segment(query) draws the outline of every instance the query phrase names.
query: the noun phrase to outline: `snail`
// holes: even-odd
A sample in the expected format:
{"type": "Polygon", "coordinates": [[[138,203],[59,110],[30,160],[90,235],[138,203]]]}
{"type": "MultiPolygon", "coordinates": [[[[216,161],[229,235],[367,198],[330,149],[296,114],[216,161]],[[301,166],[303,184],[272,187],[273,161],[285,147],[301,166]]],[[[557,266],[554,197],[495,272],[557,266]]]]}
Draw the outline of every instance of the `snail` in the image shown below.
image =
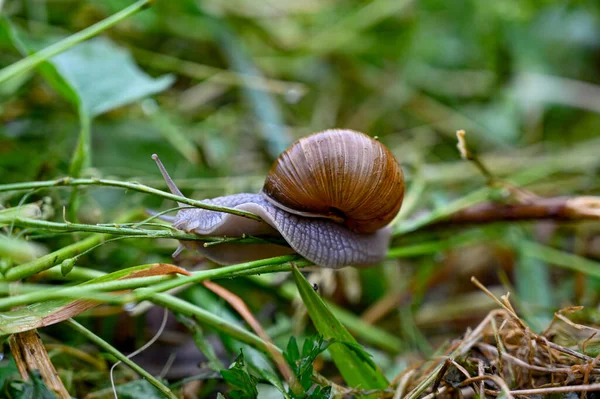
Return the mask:
{"type": "MultiPolygon", "coordinates": [[[[236,237],[246,235],[284,238],[289,247],[270,243],[254,244],[225,243],[208,247],[187,240],[179,247],[176,254],[185,246],[197,250],[206,257],[220,264],[231,264],[287,254],[296,252],[317,265],[330,268],[337,268],[349,265],[368,265],[377,263],[385,257],[391,236],[391,229],[387,226],[399,211],[403,199],[405,186],[402,171],[391,151],[378,141],[362,133],[350,130],[332,129],[313,134],[298,140],[276,159],[266,179],[262,190],[259,194],[243,193],[203,200],[207,204],[223,206],[247,211],[258,215],[263,221],[258,221],[231,214],[201,209],[182,209],[173,217],[160,217],[177,229],[202,235],[236,237]]],[[[153,156],[172,194],[183,196],[156,155],[153,156]]]]}

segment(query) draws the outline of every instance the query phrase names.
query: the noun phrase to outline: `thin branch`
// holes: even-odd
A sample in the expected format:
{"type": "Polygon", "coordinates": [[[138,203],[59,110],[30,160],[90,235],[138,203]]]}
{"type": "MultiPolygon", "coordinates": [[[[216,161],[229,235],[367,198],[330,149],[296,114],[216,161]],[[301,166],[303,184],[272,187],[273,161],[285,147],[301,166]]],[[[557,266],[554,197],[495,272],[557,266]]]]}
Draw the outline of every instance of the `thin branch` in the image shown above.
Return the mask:
{"type": "Polygon", "coordinates": [[[482,381],[486,380],[490,380],[497,384],[502,390],[506,395],[507,399],[512,399],[515,392],[510,390],[504,380],[498,376],[494,375],[481,375],[483,376],[478,376],[470,378],[462,382],[459,386],[465,386],[469,385],[474,382],[482,381]]]}
{"type": "MultiPolygon", "coordinates": [[[[225,238],[218,236],[202,236],[197,234],[182,232],[184,231],[162,229],[158,230],[142,229],[134,227],[124,227],[117,223],[110,226],[105,224],[99,225],[94,225],[74,223],[61,223],[25,218],[13,218],[15,226],[22,227],[37,228],[52,231],[75,232],[89,232],[132,237],[136,236],[156,239],[161,238],[174,239],[188,241],[199,241],[210,242],[216,244],[228,242],[234,239],[236,243],[246,244],[272,242],[269,238],[244,237],[236,238],[225,238]]],[[[282,240],[275,239],[274,242],[281,244],[285,244],[282,240]]]]}
{"type": "Polygon", "coordinates": [[[67,177],[55,180],[35,182],[28,182],[0,185],[0,192],[26,190],[40,188],[48,188],[66,186],[103,186],[124,188],[130,190],[151,194],[160,197],[178,202],[187,204],[198,208],[220,212],[228,213],[258,221],[262,220],[260,217],[252,213],[231,208],[214,205],[210,205],[199,201],[176,195],[134,182],[125,182],[105,179],[89,178],[73,178],[67,177]]]}
{"type": "Polygon", "coordinates": [[[71,397],[60,378],[36,329],[30,330],[11,335],[9,341],[9,346],[14,358],[15,362],[23,380],[30,381],[30,373],[35,370],[39,371],[44,382],[59,399],[68,399],[71,397]]]}
{"type": "Polygon", "coordinates": [[[206,288],[213,292],[226,301],[234,308],[251,327],[260,338],[266,343],[271,344],[266,346],[269,351],[279,370],[294,392],[300,395],[303,390],[288,364],[281,353],[270,348],[274,346],[272,341],[262,326],[254,316],[244,301],[240,297],[221,286],[210,281],[204,281],[203,284],[206,288]]]}
{"type": "Polygon", "coordinates": [[[458,140],[457,147],[460,153],[462,159],[472,162],[486,179],[488,185],[492,185],[497,179],[487,167],[483,163],[476,154],[469,149],[467,145],[466,136],[466,132],[463,130],[459,130],[456,132],[457,140],[458,140]]]}
{"type": "Polygon", "coordinates": [[[526,395],[541,395],[559,393],[577,392],[581,392],[600,391],[600,382],[599,384],[579,385],[552,387],[543,388],[527,389],[514,390],[507,392],[513,395],[523,396],[526,395]]]}
{"type": "Polygon", "coordinates": [[[510,204],[495,202],[485,202],[462,209],[431,225],[436,226],[463,224],[487,224],[495,222],[539,220],[571,221],[600,220],[600,197],[588,196],[578,197],[541,197],[529,198],[527,202],[510,204]]]}

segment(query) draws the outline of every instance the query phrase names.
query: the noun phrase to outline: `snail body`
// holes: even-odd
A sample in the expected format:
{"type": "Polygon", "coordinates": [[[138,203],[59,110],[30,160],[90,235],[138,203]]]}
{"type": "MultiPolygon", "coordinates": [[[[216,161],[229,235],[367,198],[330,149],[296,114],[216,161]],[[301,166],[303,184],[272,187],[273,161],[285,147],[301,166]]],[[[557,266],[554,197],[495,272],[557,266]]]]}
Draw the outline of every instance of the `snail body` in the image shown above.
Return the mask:
{"type": "MultiPolygon", "coordinates": [[[[335,129],[313,134],[297,141],[275,161],[260,193],[256,194],[243,193],[209,199],[202,202],[252,212],[263,220],[257,221],[226,213],[199,209],[181,209],[174,218],[162,218],[171,221],[174,228],[202,235],[236,237],[244,234],[253,236],[282,237],[290,247],[270,243],[250,245],[228,243],[207,247],[188,241],[184,245],[197,250],[209,259],[222,264],[236,263],[296,252],[318,265],[331,268],[337,268],[348,265],[365,265],[377,263],[383,259],[389,245],[392,230],[387,226],[399,211],[404,193],[404,181],[400,167],[391,152],[379,142],[359,132],[335,129]]],[[[153,156],[173,194],[182,195],[156,156],[153,156]]]]}

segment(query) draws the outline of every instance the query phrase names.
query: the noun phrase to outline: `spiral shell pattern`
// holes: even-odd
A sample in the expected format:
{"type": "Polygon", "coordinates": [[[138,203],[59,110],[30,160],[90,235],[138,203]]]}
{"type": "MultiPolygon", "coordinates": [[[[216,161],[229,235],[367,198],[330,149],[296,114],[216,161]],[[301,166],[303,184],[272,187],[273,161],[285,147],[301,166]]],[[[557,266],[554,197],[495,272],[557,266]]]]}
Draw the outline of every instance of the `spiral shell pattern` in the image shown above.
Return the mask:
{"type": "Polygon", "coordinates": [[[398,212],[402,203],[405,187],[403,175],[400,166],[390,150],[378,141],[362,133],[350,130],[334,129],[313,134],[299,140],[287,149],[274,163],[265,181],[263,192],[269,201],[284,210],[302,216],[328,218],[343,224],[353,231],[360,233],[372,233],[389,224],[398,212]]]}

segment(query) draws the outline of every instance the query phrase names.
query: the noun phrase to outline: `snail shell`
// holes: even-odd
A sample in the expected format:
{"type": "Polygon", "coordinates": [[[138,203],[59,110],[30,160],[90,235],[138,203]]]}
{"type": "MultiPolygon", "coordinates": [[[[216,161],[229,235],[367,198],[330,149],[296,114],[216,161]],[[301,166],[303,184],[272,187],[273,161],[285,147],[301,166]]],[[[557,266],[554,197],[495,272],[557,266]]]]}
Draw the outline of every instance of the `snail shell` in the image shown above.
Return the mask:
{"type": "MultiPolygon", "coordinates": [[[[385,227],[399,211],[404,193],[404,179],[399,165],[389,150],[379,142],[361,133],[349,130],[328,130],[305,137],[296,142],[277,159],[267,177],[262,192],[258,194],[244,193],[204,200],[208,204],[218,205],[251,212],[261,217],[261,222],[226,213],[197,209],[180,210],[175,217],[160,217],[173,223],[174,228],[203,235],[236,237],[243,234],[255,236],[282,237],[291,248],[274,244],[221,244],[207,248],[195,242],[186,241],[183,245],[197,250],[209,259],[222,264],[231,264],[297,252],[317,265],[334,268],[350,265],[367,265],[377,263],[385,257],[391,236],[391,228],[385,227]]],[[[171,179],[157,157],[153,155],[171,191],[175,194],[183,196],[171,179]]]]}
{"type": "Polygon", "coordinates": [[[398,212],[402,203],[405,187],[401,168],[391,152],[380,142],[360,132],[334,129],[316,133],[299,140],[287,149],[274,163],[265,181],[263,192],[271,202],[280,208],[299,215],[311,217],[324,217],[342,223],[351,230],[362,233],[371,233],[382,228],[390,223],[398,212]]]}

